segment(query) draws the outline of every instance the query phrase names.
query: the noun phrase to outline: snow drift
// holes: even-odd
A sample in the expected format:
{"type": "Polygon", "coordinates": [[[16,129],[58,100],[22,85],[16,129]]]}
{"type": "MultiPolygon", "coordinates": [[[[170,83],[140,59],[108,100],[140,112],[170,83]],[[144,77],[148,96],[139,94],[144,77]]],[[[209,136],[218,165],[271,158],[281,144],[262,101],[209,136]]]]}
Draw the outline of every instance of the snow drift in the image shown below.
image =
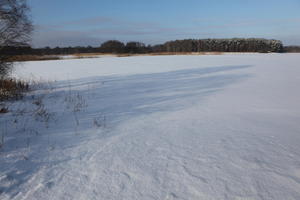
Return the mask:
{"type": "Polygon", "coordinates": [[[23,101],[13,103],[9,105],[12,112],[1,116],[0,121],[5,142],[0,155],[0,199],[174,199],[300,199],[300,98],[299,87],[300,81],[299,54],[226,54],[224,55],[188,56],[113,57],[89,59],[33,62],[21,63],[16,70],[16,76],[28,79],[38,79],[51,82],[27,95],[23,101]]]}

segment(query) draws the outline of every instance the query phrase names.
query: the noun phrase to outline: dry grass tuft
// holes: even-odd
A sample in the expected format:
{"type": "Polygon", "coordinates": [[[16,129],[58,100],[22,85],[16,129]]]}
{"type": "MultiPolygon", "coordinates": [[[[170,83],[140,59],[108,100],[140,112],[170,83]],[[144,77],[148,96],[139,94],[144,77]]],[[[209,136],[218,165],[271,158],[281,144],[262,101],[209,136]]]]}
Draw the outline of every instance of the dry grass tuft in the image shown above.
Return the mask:
{"type": "Polygon", "coordinates": [[[24,92],[29,90],[29,84],[23,81],[12,79],[0,79],[0,101],[11,100],[13,100],[11,99],[17,100],[23,97],[23,94],[24,92]]]}

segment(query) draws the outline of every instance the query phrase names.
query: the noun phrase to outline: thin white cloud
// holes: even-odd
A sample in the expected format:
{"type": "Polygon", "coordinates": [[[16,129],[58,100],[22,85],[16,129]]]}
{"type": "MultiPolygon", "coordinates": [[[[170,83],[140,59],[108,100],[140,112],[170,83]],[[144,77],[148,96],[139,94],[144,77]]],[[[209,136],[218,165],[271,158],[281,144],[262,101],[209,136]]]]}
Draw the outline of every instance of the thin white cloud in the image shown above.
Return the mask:
{"type": "Polygon", "coordinates": [[[234,19],[230,20],[206,19],[195,20],[193,25],[182,27],[181,26],[175,27],[168,26],[155,22],[148,22],[132,21],[114,18],[104,17],[95,17],[63,22],[54,25],[37,25],[35,33],[33,37],[33,45],[37,47],[48,46],[85,46],[90,45],[95,46],[99,46],[101,42],[110,39],[117,39],[123,41],[138,41],[155,44],[169,40],[191,38],[217,38],[240,37],[256,37],[281,39],[286,44],[300,44],[297,34],[293,36],[289,36],[279,31],[288,30],[295,33],[300,32],[300,26],[295,26],[300,23],[300,19],[263,19],[259,20],[253,19],[243,19],[245,20],[234,19]],[[288,26],[285,30],[279,26],[288,26]]]}

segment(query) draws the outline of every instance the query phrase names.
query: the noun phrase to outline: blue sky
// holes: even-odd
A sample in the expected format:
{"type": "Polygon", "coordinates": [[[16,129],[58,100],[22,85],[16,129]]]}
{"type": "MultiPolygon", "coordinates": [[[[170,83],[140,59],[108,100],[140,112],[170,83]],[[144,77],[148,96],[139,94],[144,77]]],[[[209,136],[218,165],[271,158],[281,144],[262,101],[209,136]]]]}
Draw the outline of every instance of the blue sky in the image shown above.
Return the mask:
{"type": "Polygon", "coordinates": [[[89,45],[94,46],[99,46],[104,40],[115,39],[125,42],[130,41],[141,41],[147,44],[155,44],[162,43],[169,40],[193,38],[220,38],[243,37],[258,37],[280,39],[287,45],[295,44],[300,46],[300,0],[28,0],[31,11],[32,18],[36,28],[33,37],[33,45],[37,47],[48,46],[73,46],[80,45],[85,46],[89,45]]]}

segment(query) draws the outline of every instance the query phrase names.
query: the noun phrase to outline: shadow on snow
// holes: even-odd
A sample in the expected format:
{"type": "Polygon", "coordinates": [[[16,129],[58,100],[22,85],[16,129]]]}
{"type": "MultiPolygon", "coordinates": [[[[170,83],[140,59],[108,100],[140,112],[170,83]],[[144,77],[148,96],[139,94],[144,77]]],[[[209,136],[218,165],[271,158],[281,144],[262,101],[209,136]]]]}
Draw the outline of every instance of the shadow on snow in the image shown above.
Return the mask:
{"type": "MultiPolygon", "coordinates": [[[[84,97],[87,105],[86,109],[78,114],[78,119],[81,125],[75,129],[79,133],[93,128],[92,122],[95,117],[100,116],[105,116],[107,125],[111,129],[122,123],[132,118],[157,112],[170,112],[181,109],[199,102],[209,95],[213,94],[229,85],[250,77],[250,75],[241,71],[252,66],[244,65],[242,66],[225,66],[196,69],[189,69],[159,73],[122,76],[93,77],[69,81],[60,81],[54,83],[54,90],[48,94],[45,100],[45,105],[51,105],[51,108],[56,115],[56,122],[50,123],[49,128],[35,127],[42,132],[39,136],[33,135],[30,136],[30,150],[28,154],[28,159],[23,159],[16,161],[11,159],[5,158],[5,154],[20,151],[26,147],[24,145],[15,146],[22,141],[29,140],[25,133],[17,133],[12,127],[6,140],[5,147],[0,155],[0,196],[6,194],[12,197],[18,194],[18,189],[22,184],[27,182],[38,170],[46,166],[53,166],[71,159],[81,159],[77,156],[70,158],[58,157],[50,162],[46,160],[49,155],[49,143],[54,141],[58,152],[74,146],[78,146],[82,141],[86,141],[88,136],[81,136],[75,137],[73,133],[74,131],[74,121],[71,113],[58,114],[63,111],[62,103],[56,98],[62,98],[70,92],[77,92],[84,97]]],[[[106,135],[98,135],[97,138],[109,137],[111,132],[106,130],[106,135]]],[[[30,97],[26,97],[23,101],[30,101],[30,97]]],[[[3,126],[3,119],[0,122],[3,126]]]]}

